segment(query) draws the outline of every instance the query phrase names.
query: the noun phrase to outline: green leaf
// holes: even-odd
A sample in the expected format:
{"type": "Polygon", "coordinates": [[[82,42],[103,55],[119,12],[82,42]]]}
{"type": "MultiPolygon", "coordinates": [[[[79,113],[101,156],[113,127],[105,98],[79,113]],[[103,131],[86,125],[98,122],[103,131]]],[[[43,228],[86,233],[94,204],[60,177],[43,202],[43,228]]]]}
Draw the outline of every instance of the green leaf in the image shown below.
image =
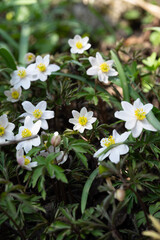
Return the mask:
{"type": "Polygon", "coordinates": [[[18,50],[18,45],[16,41],[14,41],[6,31],[2,29],[0,29],[0,36],[13,47],[13,48],[18,50]]]}
{"type": "Polygon", "coordinates": [[[68,181],[64,173],[63,174],[64,170],[62,168],[56,165],[53,165],[54,172],[57,179],[60,180],[65,183],[68,183],[68,181]]]}
{"type": "Polygon", "coordinates": [[[4,59],[6,63],[8,68],[10,68],[14,70],[16,70],[16,66],[14,57],[13,56],[8,50],[4,48],[0,48],[0,56],[4,59]]]}
{"type": "Polygon", "coordinates": [[[83,189],[81,200],[81,211],[83,215],[84,212],[86,207],[89,191],[91,186],[94,180],[98,174],[98,170],[100,169],[96,168],[89,177],[86,182],[83,189]]]}
{"type": "Polygon", "coordinates": [[[127,80],[122,66],[116,54],[111,50],[111,54],[112,58],[114,61],[119,74],[120,82],[121,80],[121,86],[123,90],[124,101],[130,102],[129,91],[127,80]]]}
{"type": "Polygon", "coordinates": [[[87,169],[88,168],[88,164],[86,156],[84,154],[77,152],[76,151],[77,158],[81,160],[81,161],[84,165],[87,169]]]}
{"type": "Polygon", "coordinates": [[[32,187],[34,188],[35,187],[37,182],[39,178],[42,174],[44,167],[45,166],[40,166],[36,168],[33,173],[32,178],[32,187]]]}

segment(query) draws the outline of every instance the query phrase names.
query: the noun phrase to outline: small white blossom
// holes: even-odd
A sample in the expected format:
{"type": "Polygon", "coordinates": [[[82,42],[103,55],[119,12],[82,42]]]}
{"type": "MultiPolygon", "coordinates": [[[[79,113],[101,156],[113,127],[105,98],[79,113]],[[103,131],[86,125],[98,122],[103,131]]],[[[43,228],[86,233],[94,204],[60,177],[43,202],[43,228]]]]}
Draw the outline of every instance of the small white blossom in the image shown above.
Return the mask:
{"type": "Polygon", "coordinates": [[[17,88],[12,88],[9,90],[4,91],[5,96],[7,96],[7,101],[15,103],[14,102],[20,101],[19,100],[21,96],[22,90],[20,86],[19,88],[15,89],[17,88]]]}
{"type": "Polygon", "coordinates": [[[93,116],[93,112],[91,111],[87,112],[87,110],[84,106],[80,111],[80,114],[78,111],[74,110],[73,109],[72,114],[74,118],[69,119],[69,122],[75,125],[73,128],[73,130],[78,131],[81,133],[83,133],[85,129],[91,130],[92,129],[92,125],[96,120],[96,118],[95,117],[91,117],[93,116]]]}
{"type": "Polygon", "coordinates": [[[14,135],[13,132],[12,132],[15,127],[16,126],[12,123],[8,122],[8,119],[6,114],[2,114],[4,115],[0,116],[0,143],[4,143],[7,140],[12,140],[14,139],[14,135]]]}
{"type": "Polygon", "coordinates": [[[39,102],[35,107],[31,102],[27,101],[24,101],[22,104],[23,107],[26,112],[26,113],[21,114],[19,117],[23,117],[30,116],[33,121],[41,120],[41,128],[45,130],[49,129],[48,128],[48,124],[46,120],[47,119],[55,118],[54,117],[54,111],[52,111],[46,110],[47,105],[46,101],[43,101],[39,102]]]}
{"type": "Polygon", "coordinates": [[[24,58],[26,63],[29,64],[35,61],[35,55],[32,53],[28,52],[27,55],[26,53],[24,58]]]}
{"type": "Polygon", "coordinates": [[[70,48],[71,53],[76,53],[81,54],[86,50],[88,50],[91,46],[92,45],[88,43],[89,39],[88,37],[80,38],[82,37],[78,35],[74,35],[76,36],[72,39],[70,39],[69,38],[68,43],[71,48],[71,50],[70,48]]]}
{"type": "Polygon", "coordinates": [[[111,60],[106,61],[104,60],[99,52],[96,53],[96,58],[94,57],[89,57],[89,62],[91,63],[92,67],[90,67],[87,71],[87,75],[96,76],[98,76],[99,81],[101,82],[108,83],[108,77],[111,76],[117,76],[118,74],[118,72],[113,69],[112,66],[114,62],[115,61],[111,60]]]}
{"type": "Polygon", "coordinates": [[[124,134],[119,135],[116,130],[113,130],[112,135],[107,138],[103,138],[100,143],[102,147],[94,154],[94,157],[98,157],[99,162],[100,161],[102,161],[106,158],[109,157],[110,161],[114,163],[118,163],[120,160],[120,155],[122,155],[126,154],[129,150],[128,146],[125,143],[124,145],[123,142],[127,139],[131,132],[130,131],[126,132],[122,133],[124,134]],[[103,153],[103,151],[107,149],[107,148],[113,144],[117,144],[117,143],[123,143],[121,144],[119,145],[114,147],[107,152],[108,153],[103,153]]]}
{"type": "Polygon", "coordinates": [[[19,165],[23,168],[27,169],[27,170],[31,171],[33,167],[36,167],[38,165],[37,162],[31,162],[31,158],[29,156],[25,155],[24,156],[24,151],[23,149],[19,149],[16,154],[17,161],[19,165]]]}
{"type": "Polygon", "coordinates": [[[133,137],[135,138],[139,137],[143,129],[143,128],[147,130],[153,131],[157,131],[148,121],[146,118],[146,115],[150,112],[153,107],[153,105],[149,103],[150,104],[143,105],[139,98],[135,101],[134,101],[133,105],[128,102],[124,101],[121,102],[121,103],[123,110],[124,111],[119,111],[115,112],[115,117],[122,120],[126,121],[125,126],[127,129],[131,130],[133,137]]]}
{"type": "Polygon", "coordinates": [[[32,81],[36,79],[36,72],[34,70],[30,69],[30,66],[26,67],[28,68],[21,67],[17,67],[17,70],[13,71],[12,75],[11,73],[11,78],[10,82],[12,86],[17,89],[18,88],[22,86],[25,89],[29,89],[31,84],[31,80],[32,81]]]}
{"type": "Polygon", "coordinates": [[[40,138],[38,135],[36,138],[28,139],[28,140],[24,138],[26,138],[31,137],[37,135],[38,131],[39,132],[41,124],[41,120],[39,120],[35,123],[33,123],[32,118],[31,120],[30,116],[27,116],[24,121],[24,126],[22,126],[19,128],[19,132],[16,136],[17,141],[18,140],[22,140],[23,139],[25,140],[18,143],[16,149],[19,150],[22,148],[24,148],[24,150],[27,154],[32,148],[32,146],[39,146],[40,144],[40,138]]]}
{"type": "Polygon", "coordinates": [[[36,59],[36,63],[29,65],[29,69],[34,72],[36,72],[36,79],[32,81],[38,80],[38,79],[42,81],[46,81],[49,74],[50,76],[52,72],[55,72],[59,70],[61,68],[58,65],[54,64],[49,64],[50,60],[50,56],[49,54],[47,55],[43,58],[41,56],[37,56],[36,59]]]}

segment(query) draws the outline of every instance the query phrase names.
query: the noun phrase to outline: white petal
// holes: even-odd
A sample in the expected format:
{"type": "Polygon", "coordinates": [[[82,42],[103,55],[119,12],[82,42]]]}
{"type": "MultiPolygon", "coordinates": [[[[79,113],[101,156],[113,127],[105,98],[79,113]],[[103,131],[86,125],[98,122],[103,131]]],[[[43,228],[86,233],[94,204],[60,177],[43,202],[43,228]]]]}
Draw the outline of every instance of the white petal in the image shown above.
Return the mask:
{"type": "Polygon", "coordinates": [[[144,129],[152,131],[157,131],[157,129],[156,129],[149,123],[147,119],[143,119],[141,122],[144,129]]]}
{"type": "Polygon", "coordinates": [[[46,120],[42,119],[41,120],[41,128],[45,130],[49,129],[48,128],[48,124],[46,120]]]}
{"type": "Polygon", "coordinates": [[[131,133],[131,131],[127,131],[129,132],[125,132],[122,134],[118,136],[120,137],[116,138],[116,143],[118,143],[126,141],[126,140],[129,136],[131,133]]]}
{"type": "Polygon", "coordinates": [[[102,147],[104,148],[101,148],[97,151],[94,153],[93,157],[99,157],[99,153],[100,155],[106,148],[107,147],[102,147]]]}
{"type": "Polygon", "coordinates": [[[122,101],[121,103],[122,107],[124,110],[125,111],[132,114],[133,115],[134,114],[134,110],[133,105],[132,106],[129,102],[125,101],[122,101]]]}
{"type": "Polygon", "coordinates": [[[69,119],[69,122],[73,124],[77,124],[78,120],[77,120],[73,118],[69,119]]]}
{"type": "Polygon", "coordinates": [[[41,56],[37,56],[36,59],[36,63],[37,65],[43,62],[43,60],[41,56]]]}
{"type": "Polygon", "coordinates": [[[54,111],[51,111],[48,110],[44,111],[44,112],[42,116],[42,119],[49,119],[54,118],[54,111]]]}
{"type": "Polygon", "coordinates": [[[11,132],[11,130],[12,132],[15,127],[15,124],[9,122],[6,128],[6,130],[11,132]]]}
{"type": "Polygon", "coordinates": [[[80,116],[85,116],[87,113],[87,111],[86,107],[83,107],[80,112],[80,116]]]}
{"type": "Polygon", "coordinates": [[[116,111],[114,115],[116,118],[126,121],[129,121],[134,119],[132,115],[131,114],[126,112],[127,111],[116,111]]]}
{"type": "Polygon", "coordinates": [[[97,59],[94,57],[89,57],[89,61],[92,66],[97,66],[98,67],[97,59]]]}
{"type": "Polygon", "coordinates": [[[125,126],[125,128],[130,129],[134,128],[137,121],[136,117],[135,119],[134,117],[133,119],[126,121],[125,126]]]}
{"type": "Polygon", "coordinates": [[[142,125],[139,120],[138,122],[137,120],[137,122],[134,128],[132,129],[131,130],[133,137],[135,138],[139,137],[143,129],[142,125]]]}
{"type": "Polygon", "coordinates": [[[90,67],[87,71],[87,73],[86,71],[87,75],[91,75],[91,76],[99,74],[98,73],[99,68],[96,66],[92,66],[94,67],[90,67]]]}
{"type": "Polygon", "coordinates": [[[76,54],[74,53],[78,53],[78,49],[74,47],[73,47],[70,49],[71,53],[76,54]]]}
{"type": "Polygon", "coordinates": [[[74,110],[72,112],[73,117],[77,119],[79,119],[80,113],[78,111],[74,110]]]}
{"type": "Polygon", "coordinates": [[[54,64],[50,64],[47,69],[48,70],[51,72],[55,72],[59,70],[60,68],[58,65],[54,64]]]}
{"type": "Polygon", "coordinates": [[[29,141],[32,141],[32,145],[35,146],[39,146],[41,142],[40,139],[39,135],[38,137],[31,140],[29,141]]]}
{"type": "Polygon", "coordinates": [[[116,139],[119,137],[120,137],[120,136],[116,130],[114,129],[112,133],[113,138],[116,139]]]}
{"type": "Polygon", "coordinates": [[[82,38],[82,41],[83,45],[86,45],[89,40],[90,39],[86,36],[87,37],[82,38]]]}
{"type": "Polygon", "coordinates": [[[86,44],[83,48],[84,51],[89,49],[91,46],[91,44],[87,43],[89,44],[86,44]]]}
{"type": "Polygon", "coordinates": [[[44,73],[40,73],[39,76],[38,76],[41,81],[46,81],[47,79],[47,75],[43,74],[44,73]]]}
{"type": "Polygon", "coordinates": [[[38,109],[42,111],[43,113],[46,109],[47,105],[46,101],[42,101],[40,102],[36,105],[35,109],[38,109]]]}
{"type": "Polygon", "coordinates": [[[145,111],[147,115],[152,109],[153,107],[153,105],[149,103],[149,104],[144,105],[143,107],[144,113],[145,111]]]}
{"type": "Polygon", "coordinates": [[[33,135],[35,135],[39,132],[41,125],[41,120],[38,120],[34,125],[32,128],[32,130],[31,130],[33,135]]]}
{"type": "Polygon", "coordinates": [[[5,129],[7,127],[8,123],[8,119],[6,114],[2,114],[4,115],[0,116],[0,125],[2,125],[5,129]]]}
{"type": "Polygon", "coordinates": [[[91,117],[92,119],[93,114],[93,113],[94,112],[91,111],[87,112],[87,113],[85,117],[87,117],[88,121],[91,117]]]}
{"type": "Polygon", "coordinates": [[[143,104],[139,98],[135,101],[134,100],[134,104],[133,105],[135,109],[139,108],[143,108],[143,104]]]}
{"type": "Polygon", "coordinates": [[[75,40],[73,39],[69,39],[68,42],[69,46],[72,47],[75,45],[75,40]]]}
{"type": "Polygon", "coordinates": [[[100,82],[108,83],[108,76],[101,72],[103,71],[99,70],[98,73],[98,78],[100,82]]]}
{"type": "Polygon", "coordinates": [[[123,155],[129,152],[129,148],[126,144],[122,144],[122,145],[116,147],[118,152],[119,152],[120,155],[123,155]]]}
{"type": "Polygon", "coordinates": [[[82,39],[80,35],[75,35],[74,40],[79,41],[83,40],[82,39]]]}
{"type": "Polygon", "coordinates": [[[32,145],[30,140],[23,142],[23,146],[26,153],[27,153],[32,149],[32,145]]]}
{"type": "Polygon", "coordinates": [[[50,59],[50,55],[48,53],[43,59],[43,62],[47,68],[48,64],[49,66],[50,59]]]}
{"type": "Polygon", "coordinates": [[[85,126],[86,129],[91,130],[93,128],[91,124],[89,123],[88,122],[85,126]]]}
{"type": "Polygon", "coordinates": [[[30,102],[28,101],[24,101],[22,104],[24,110],[28,113],[32,114],[35,109],[34,105],[30,102]]]}
{"type": "Polygon", "coordinates": [[[92,124],[93,123],[98,119],[94,117],[93,117],[87,121],[92,124]]]}
{"type": "Polygon", "coordinates": [[[27,128],[31,129],[33,126],[33,122],[30,116],[27,116],[24,121],[24,126],[27,128]]]}
{"type": "Polygon", "coordinates": [[[118,151],[114,148],[112,149],[111,150],[111,154],[109,156],[110,161],[114,163],[118,163],[120,160],[120,155],[118,151]]]}
{"type": "Polygon", "coordinates": [[[116,70],[112,69],[110,69],[108,73],[108,76],[117,76],[118,74],[118,72],[116,70]]]}
{"type": "Polygon", "coordinates": [[[30,88],[31,83],[30,82],[27,78],[26,80],[20,80],[22,81],[18,84],[17,85],[18,87],[22,86],[25,90],[30,88]]]}
{"type": "Polygon", "coordinates": [[[104,60],[99,52],[97,52],[96,55],[96,57],[98,65],[102,64],[102,63],[106,61],[104,60]]]}
{"type": "Polygon", "coordinates": [[[107,63],[107,66],[108,64],[111,68],[114,62],[113,60],[109,60],[105,62],[107,63]]]}

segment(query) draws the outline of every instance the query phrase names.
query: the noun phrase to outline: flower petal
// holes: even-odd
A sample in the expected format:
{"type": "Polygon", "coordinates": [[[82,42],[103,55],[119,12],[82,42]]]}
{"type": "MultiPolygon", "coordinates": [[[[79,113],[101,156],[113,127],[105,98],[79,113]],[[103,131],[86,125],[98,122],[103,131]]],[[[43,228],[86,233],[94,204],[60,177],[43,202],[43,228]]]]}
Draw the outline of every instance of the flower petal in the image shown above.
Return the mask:
{"type": "Polygon", "coordinates": [[[149,123],[147,119],[143,119],[141,122],[144,129],[152,131],[157,131],[157,129],[156,129],[149,123]]]}
{"type": "Polygon", "coordinates": [[[22,104],[24,110],[28,113],[32,114],[35,109],[34,105],[30,102],[28,101],[24,101],[22,104]]]}
{"type": "Polygon", "coordinates": [[[93,76],[98,74],[98,72],[99,68],[96,66],[92,66],[94,67],[90,67],[87,71],[87,73],[86,71],[87,75],[93,76]]]}
{"type": "Polygon", "coordinates": [[[110,150],[111,152],[111,154],[109,156],[110,161],[114,163],[118,163],[120,160],[120,155],[118,151],[114,148],[110,150]]]}
{"type": "Polygon", "coordinates": [[[133,137],[135,138],[139,137],[143,129],[142,125],[139,120],[138,122],[137,120],[135,127],[132,129],[131,130],[133,137]]]}

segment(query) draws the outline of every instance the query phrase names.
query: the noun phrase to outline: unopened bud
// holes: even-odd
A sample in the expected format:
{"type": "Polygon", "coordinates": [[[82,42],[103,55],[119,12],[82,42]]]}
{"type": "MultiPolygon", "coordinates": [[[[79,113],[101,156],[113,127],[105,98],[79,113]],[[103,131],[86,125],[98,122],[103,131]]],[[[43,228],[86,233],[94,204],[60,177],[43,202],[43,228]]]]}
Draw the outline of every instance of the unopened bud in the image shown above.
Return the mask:
{"type": "Polygon", "coordinates": [[[52,138],[51,139],[51,144],[55,147],[56,147],[60,144],[61,140],[61,137],[58,132],[55,132],[52,138]]]}
{"type": "Polygon", "coordinates": [[[116,190],[114,197],[119,201],[123,201],[125,197],[125,193],[124,189],[120,189],[116,190]]]}

